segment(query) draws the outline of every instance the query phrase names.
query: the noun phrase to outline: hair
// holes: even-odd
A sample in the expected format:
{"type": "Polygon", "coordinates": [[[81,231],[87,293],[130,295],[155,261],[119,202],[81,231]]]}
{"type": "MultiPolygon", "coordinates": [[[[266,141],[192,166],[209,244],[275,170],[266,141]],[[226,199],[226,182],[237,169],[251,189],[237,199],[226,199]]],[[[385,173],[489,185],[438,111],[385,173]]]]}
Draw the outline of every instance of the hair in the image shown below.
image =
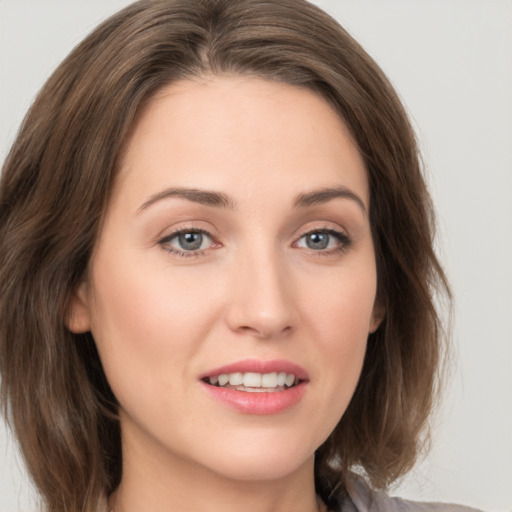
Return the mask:
{"type": "Polygon", "coordinates": [[[65,321],[73,291],[84,278],[99,232],[122,150],[138,113],[159,89],[175,81],[210,76],[247,75],[306,88],[322,96],[336,110],[347,125],[365,161],[370,190],[370,219],[377,263],[377,299],[387,313],[378,330],[370,335],[360,381],[348,408],[334,431],[315,454],[315,480],[318,494],[329,504],[334,493],[344,493],[351,471],[362,472],[375,488],[384,488],[411,469],[428,436],[427,419],[437,396],[438,369],[443,350],[443,328],[435,306],[436,295],[449,296],[448,285],[433,250],[434,214],[424,180],[415,136],[399,98],[378,66],[339,24],[318,8],[302,0],[145,0],[132,4],[100,25],[64,60],[44,86],[27,114],[5,163],[0,188],[0,349],[1,395],[4,413],[18,438],[27,467],[48,511],[94,511],[101,497],[112,492],[120,482],[122,467],[117,403],[107,382],[91,333],[76,335],[67,330],[65,321]]]}

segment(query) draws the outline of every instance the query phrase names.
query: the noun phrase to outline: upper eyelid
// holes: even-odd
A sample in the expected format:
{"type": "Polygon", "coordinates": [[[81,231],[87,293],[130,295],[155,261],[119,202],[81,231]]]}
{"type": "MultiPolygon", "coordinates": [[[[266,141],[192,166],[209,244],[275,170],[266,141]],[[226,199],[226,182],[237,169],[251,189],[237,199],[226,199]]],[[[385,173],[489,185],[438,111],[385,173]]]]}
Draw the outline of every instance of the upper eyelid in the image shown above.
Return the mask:
{"type": "MultiPolygon", "coordinates": [[[[179,227],[166,234],[159,234],[155,238],[157,242],[171,239],[176,236],[185,233],[192,232],[196,232],[208,235],[215,240],[223,236],[219,234],[214,234],[214,232],[218,230],[205,228],[200,226],[186,225],[185,226],[179,227]]],[[[289,235],[296,240],[311,233],[319,232],[323,232],[335,234],[346,237],[350,237],[350,236],[347,230],[337,225],[335,227],[331,224],[323,224],[320,226],[313,226],[304,230],[303,228],[294,230],[294,233],[289,235]]],[[[168,230],[163,230],[164,233],[168,230]]]]}
{"type": "Polygon", "coordinates": [[[218,241],[220,237],[219,231],[213,227],[210,223],[201,219],[185,221],[180,221],[175,227],[171,226],[168,226],[160,231],[153,239],[155,243],[160,243],[169,240],[178,235],[189,232],[199,232],[208,235],[213,241],[218,241]]]}
{"type": "Polygon", "coordinates": [[[346,244],[351,243],[352,239],[350,235],[344,231],[331,228],[323,228],[318,229],[312,229],[304,233],[296,239],[295,244],[304,237],[314,233],[325,233],[337,237],[341,244],[346,244]]]}
{"type": "MultiPolygon", "coordinates": [[[[175,226],[170,225],[160,231],[153,239],[156,244],[164,240],[168,240],[178,234],[189,231],[194,231],[203,233],[211,237],[214,241],[219,242],[233,236],[237,237],[241,234],[238,228],[230,222],[227,226],[219,226],[212,224],[210,219],[200,216],[196,218],[182,219],[177,220],[175,226]]],[[[353,238],[352,233],[354,226],[346,226],[340,223],[340,219],[320,218],[324,216],[317,213],[313,218],[308,219],[309,215],[301,215],[296,221],[290,220],[293,224],[298,223],[291,229],[285,228],[278,237],[283,241],[291,238],[293,243],[301,237],[309,233],[317,231],[323,231],[332,232],[342,237],[353,238]]]]}
{"type": "Polygon", "coordinates": [[[320,232],[338,234],[342,235],[346,234],[344,230],[331,227],[323,227],[319,228],[312,228],[304,232],[301,236],[304,236],[308,234],[320,232]]]}
{"type": "Polygon", "coordinates": [[[173,238],[182,234],[187,233],[195,232],[207,235],[213,239],[213,235],[208,231],[202,228],[193,227],[195,228],[187,227],[189,228],[180,228],[167,234],[168,235],[162,235],[157,238],[160,243],[161,241],[173,239],[173,238]]]}
{"type": "Polygon", "coordinates": [[[318,226],[312,226],[305,229],[301,228],[295,232],[295,236],[297,240],[304,236],[312,233],[321,232],[329,233],[338,235],[344,237],[350,238],[349,230],[343,228],[337,224],[329,223],[322,223],[318,226]]]}

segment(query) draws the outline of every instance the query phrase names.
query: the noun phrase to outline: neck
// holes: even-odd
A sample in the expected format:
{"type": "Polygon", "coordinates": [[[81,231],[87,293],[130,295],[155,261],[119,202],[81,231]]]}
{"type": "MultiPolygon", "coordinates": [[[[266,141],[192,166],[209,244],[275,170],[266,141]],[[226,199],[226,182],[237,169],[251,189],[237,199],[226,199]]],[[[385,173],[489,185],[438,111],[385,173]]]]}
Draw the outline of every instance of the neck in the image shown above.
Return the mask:
{"type": "Polygon", "coordinates": [[[123,446],[123,476],[118,488],[109,500],[109,510],[116,512],[166,512],[170,511],[189,512],[200,510],[206,512],[280,512],[316,512],[325,510],[316,496],[314,485],[313,458],[288,474],[273,479],[241,479],[223,475],[190,461],[162,451],[148,451],[146,446],[144,451],[139,451],[134,447],[123,446]]]}

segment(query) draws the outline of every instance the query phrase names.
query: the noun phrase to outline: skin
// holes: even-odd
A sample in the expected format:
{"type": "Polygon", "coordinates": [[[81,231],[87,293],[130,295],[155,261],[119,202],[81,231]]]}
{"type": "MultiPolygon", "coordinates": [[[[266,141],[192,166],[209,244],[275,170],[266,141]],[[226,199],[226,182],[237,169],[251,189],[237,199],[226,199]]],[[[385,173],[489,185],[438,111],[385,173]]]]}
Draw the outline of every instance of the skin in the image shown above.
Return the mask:
{"type": "Polygon", "coordinates": [[[160,91],[141,113],[128,140],[87,278],[76,292],[67,324],[74,333],[92,330],[108,380],[119,402],[123,444],[123,478],[109,505],[124,511],[310,511],[318,509],[313,482],[313,453],[338,423],[352,396],[361,371],[368,334],[377,328],[383,313],[375,306],[376,286],[375,258],[368,216],[369,190],[363,161],[343,121],[325,101],[313,92],[283,84],[245,77],[209,77],[202,80],[177,82],[160,91]],[[263,360],[285,359],[306,369],[309,381],[301,402],[279,413],[267,415],[241,413],[210,397],[199,377],[214,368],[248,358],[263,360]],[[184,187],[223,193],[230,205],[211,205],[175,195],[162,197],[162,191],[184,187]],[[301,194],[342,187],[351,193],[300,206],[293,205],[301,194]],[[174,233],[205,231],[200,251],[184,250],[174,233]],[[340,233],[323,235],[327,248],[311,247],[311,240],[327,230],[340,233]]]}

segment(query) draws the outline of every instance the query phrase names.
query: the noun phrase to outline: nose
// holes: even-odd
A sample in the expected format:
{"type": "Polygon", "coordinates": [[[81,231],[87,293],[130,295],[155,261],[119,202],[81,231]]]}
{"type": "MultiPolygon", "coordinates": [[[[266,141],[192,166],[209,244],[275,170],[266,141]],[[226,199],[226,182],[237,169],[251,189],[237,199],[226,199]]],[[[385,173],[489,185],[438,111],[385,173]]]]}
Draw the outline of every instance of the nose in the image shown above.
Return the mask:
{"type": "Polygon", "coordinates": [[[296,299],[293,282],[285,265],[278,257],[268,253],[252,254],[240,259],[231,275],[229,295],[226,314],[226,319],[228,326],[232,331],[262,339],[282,338],[288,335],[297,327],[298,315],[295,305],[296,299]]]}

